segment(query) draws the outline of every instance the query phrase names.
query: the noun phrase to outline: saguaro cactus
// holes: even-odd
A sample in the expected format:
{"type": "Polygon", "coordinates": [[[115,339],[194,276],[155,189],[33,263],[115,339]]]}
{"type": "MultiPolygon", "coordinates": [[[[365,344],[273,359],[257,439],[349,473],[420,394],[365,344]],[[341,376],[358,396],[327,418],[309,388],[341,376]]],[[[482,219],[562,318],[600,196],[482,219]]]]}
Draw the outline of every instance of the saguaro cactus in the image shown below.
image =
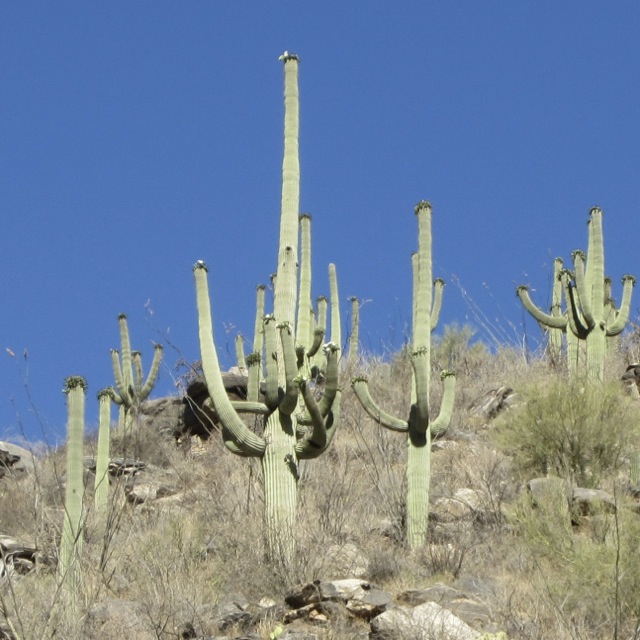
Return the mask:
{"type": "Polygon", "coordinates": [[[98,443],[96,461],[96,471],[94,489],[94,504],[96,509],[103,514],[108,506],[109,486],[110,440],[111,418],[111,406],[114,396],[113,389],[107,388],[102,390],[98,393],[99,407],[99,420],[98,443]]]}
{"type": "Polygon", "coordinates": [[[59,580],[69,597],[71,609],[77,606],[77,596],[80,592],[81,584],[81,567],[80,560],[82,548],[83,508],[83,448],[86,382],[80,375],[66,378],[64,391],[67,395],[67,456],[65,503],[65,513],[59,554],[58,573],[59,580]]]}
{"type": "Polygon", "coordinates": [[[154,355],[150,371],[145,382],[143,374],[141,353],[137,350],[132,352],[126,313],[118,315],[121,343],[121,363],[119,350],[111,349],[111,355],[116,387],[114,391],[114,400],[120,408],[119,417],[119,427],[125,431],[129,430],[133,423],[143,401],[148,397],[156,382],[162,357],[163,346],[159,344],[154,344],[154,355]]]}
{"type": "Polygon", "coordinates": [[[547,314],[540,310],[531,300],[526,285],[518,286],[517,293],[526,309],[540,323],[547,328],[564,330],[567,334],[569,372],[575,372],[579,358],[581,340],[586,346],[586,375],[590,379],[603,381],[607,339],[621,334],[628,320],[635,277],[630,275],[623,276],[623,294],[620,308],[616,310],[611,298],[610,281],[605,277],[602,221],[603,211],[595,206],[590,212],[587,253],[577,250],[572,253],[574,272],[562,268],[558,275],[566,305],[566,312],[561,315],[557,313],[547,314]]]}
{"type": "Polygon", "coordinates": [[[408,434],[407,485],[407,539],[411,549],[420,548],[426,544],[429,506],[431,437],[443,433],[448,427],[451,418],[454,399],[455,375],[447,370],[441,374],[444,386],[441,408],[438,417],[431,421],[429,401],[431,361],[431,333],[437,324],[444,284],[442,280],[432,281],[432,267],[431,204],[422,200],[415,208],[419,231],[419,249],[413,261],[413,331],[411,359],[413,378],[411,405],[407,419],[399,419],[381,410],[370,395],[366,377],[356,377],[351,383],[360,402],[369,415],[382,427],[408,434]]]}
{"type": "MultiPolygon", "coordinates": [[[[206,265],[200,261],[194,266],[201,352],[204,374],[209,393],[221,421],[223,440],[228,449],[237,455],[261,458],[265,491],[265,522],[267,549],[272,560],[288,564],[295,552],[295,519],[299,460],[318,457],[329,445],[337,425],[340,397],[338,386],[338,346],[332,343],[325,345],[327,363],[324,396],[317,402],[311,390],[308,377],[311,335],[318,339],[317,330],[313,335],[309,328],[310,261],[308,247],[302,252],[301,305],[297,336],[295,320],[298,292],[298,244],[299,224],[307,225],[308,218],[299,219],[298,100],[298,57],[286,52],[281,58],[284,62],[285,82],[285,136],[278,264],[275,280],[274,314],[264,316],[262,324],[265,353],[265,402],[230,402],[225,391],[214,341],[206,265]],[[262,416],[262,433],[251,431],[240,416],[244,411],[262,416]]],[[[263,298],[258,299],[258,309],[263,303],[263,298]]]]}

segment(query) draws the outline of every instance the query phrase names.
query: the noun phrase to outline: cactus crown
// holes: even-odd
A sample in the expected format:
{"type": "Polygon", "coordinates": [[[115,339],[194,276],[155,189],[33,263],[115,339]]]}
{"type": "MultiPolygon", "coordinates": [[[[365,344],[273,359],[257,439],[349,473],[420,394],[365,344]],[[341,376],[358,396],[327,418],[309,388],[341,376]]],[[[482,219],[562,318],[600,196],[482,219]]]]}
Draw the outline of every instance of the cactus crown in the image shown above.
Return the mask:
{"type": "Polygon", "coordinates": [[[420,210],[428,208],[432,208],[432,206],[430,202],[426,200],[422,200],[417,203],[417,204],[414,209],[414,212],[417,214],[420,210]]]}
{"type": "Polygon", "coordinates": [[[63,392],[68,394],[71,391],[79,387],[86,391],[87,385],[86,380],[81,376],[70,376],[65,379],[65,386],[63,392]]]}
{"type": "Polygon", "coordinates": [[[198,269],[203,269],[208,272],[208,268],[206,264],[203,260],[197,260],[193,266],[193,271],[197,270],[198,269]]]}

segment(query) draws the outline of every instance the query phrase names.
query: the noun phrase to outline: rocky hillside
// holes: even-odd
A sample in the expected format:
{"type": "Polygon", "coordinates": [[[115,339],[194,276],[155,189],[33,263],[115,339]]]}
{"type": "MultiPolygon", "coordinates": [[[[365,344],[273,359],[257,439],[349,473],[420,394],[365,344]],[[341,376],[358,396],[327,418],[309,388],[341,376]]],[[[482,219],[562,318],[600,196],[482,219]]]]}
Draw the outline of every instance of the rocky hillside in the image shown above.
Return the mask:
{"type": "MultiPolygon", "coordinates": [[[[209,438],[188,435],[195,408],[177,397],[150,401],[134,433],[122,439],[114,432],[108,524],[105,528],[92,510],[94,443],[86,442],[86,523],[82,562],[84,585],[77,617],[61,611],[56,575],[65,483],[64,452],[55,450],[42,459],[3,443],[0,495],[2,565],[0,638],[166,639],[189,638],[266,640],[445,639],[640,638],[640,571],[634,559],[640,524],[636,485],[640,407],[619,381],[631,356],[620,351],[608,364],[611,386],[570,384],[541,359],[526,360],[521,352],[507,347],[493,354],[478,344],[470,347],[466,331],[452,331],[440,342],[433,359],[458,371],[456,406],[449,432],[433,442],[428,545],[411,553],[404,542],[406,437],[380,428],[362,411],[347,383],[351,376],[366,370],[372,392],[387,411],[403,416],[409,407],[410,365],[403,352],[384,362],[369,358],[343,374],[344,393],[340,426],[329,451],[301,467],[296,559],[284,568],[265,561],[261,469],[257,461],[228,454],[215,427],[209,438]]],[[[433,406],[439,406],[440,385],[432,384],[433,406]]]]}

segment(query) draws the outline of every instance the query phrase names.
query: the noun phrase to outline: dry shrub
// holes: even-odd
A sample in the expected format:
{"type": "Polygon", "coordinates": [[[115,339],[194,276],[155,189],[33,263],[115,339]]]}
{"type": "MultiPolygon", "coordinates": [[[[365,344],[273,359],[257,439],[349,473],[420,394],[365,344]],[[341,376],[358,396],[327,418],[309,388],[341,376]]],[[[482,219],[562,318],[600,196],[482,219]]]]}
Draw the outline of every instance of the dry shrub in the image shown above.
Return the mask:
{"type": "Polygon", "coordinates": [[[506,414],[500,421],[496,441],[507,451],[513,454],[516,466],[525,477],[550,474],[556,475],[582,487],[596,487],[623,466],[626,458],[634,449],[640,432],[637,406],[622,391],[619,384],[594,384],[579,380],[566,381],[557,376],[519,389],[521,401],[518,407],[506,414]]]}

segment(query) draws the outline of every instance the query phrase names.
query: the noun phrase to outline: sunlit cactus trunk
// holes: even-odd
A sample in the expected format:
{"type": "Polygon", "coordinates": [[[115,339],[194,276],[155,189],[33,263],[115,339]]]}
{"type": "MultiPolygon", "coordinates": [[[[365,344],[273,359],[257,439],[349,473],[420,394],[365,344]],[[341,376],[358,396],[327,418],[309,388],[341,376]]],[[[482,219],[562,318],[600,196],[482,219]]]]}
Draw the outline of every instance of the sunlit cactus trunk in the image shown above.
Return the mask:
{"type": "Polygon", "coordinates": [[[98,394],[99,406],[99,421],[98,442],[96,460],[96,470],[94,490],[94,505],[100,516],[103,517],[108,505],[109,495],[109,474],[110,452],[111,408],[111,404],[113,400],[113,390],[110,388],[101,390],[98,394]]]}
{"type": "Polygon", "coordinates": [[[58,578],[68,599],[70,609],[76,611],[82,586],[81,559],[83,535],[83,495],[84,491],[83,474],[83,449],[86,381],[80,376],[72,376],[65,380],[65,392],[67,396],[67,440],[65,504],[65,515],[63,525],[58,566],[58,578]]]}
{"type": "Polygon", "coordinates": [[[406,420],[396,418],[380,409],[370,395],[366,378],[360,377],[353,379],[352,385],[357,396],[364,409],[382,426],[389,429],[406,433],[408,450],[406,473],[407,483],[406,509],[407,542],[412,549],[422,548],[427,542],[430,485],[431,435],[441,435],[447,430],[453,410],[455,379],[454,373],[446,371],[441,374],[444,387],[440,412],[436,420],[431,419],[429,401],[431,362],[431,333],[437,324],[442,298],[443,280],[432,281],[432,264],[431,205],[423,200],[415,208],[418,224],[419,249],[412,259],[413,273],[413,335],[411,347],[411,361],[413,373],[411,406],[406,420]]]}

